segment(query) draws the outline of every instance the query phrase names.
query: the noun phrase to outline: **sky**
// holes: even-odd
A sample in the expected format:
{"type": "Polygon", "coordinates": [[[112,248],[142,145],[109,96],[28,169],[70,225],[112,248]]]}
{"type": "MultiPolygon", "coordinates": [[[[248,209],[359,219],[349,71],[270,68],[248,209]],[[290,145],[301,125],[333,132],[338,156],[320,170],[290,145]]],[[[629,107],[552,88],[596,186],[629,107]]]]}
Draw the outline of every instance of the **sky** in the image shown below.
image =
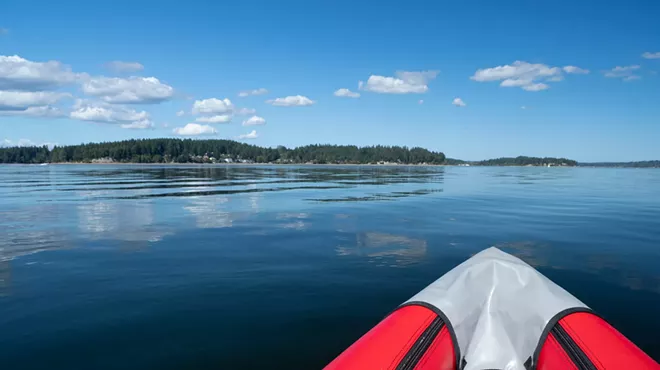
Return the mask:
{"type": "Polygon", "coordinates": [[[448,157],[472,160],[516,155],[565,157],[582,161],[623,161],[660,159],[660,1],[635,1],[416,1],[230,1],[56,1],[4,0],[0,8],[0,145],[56,144],[60,145],[139,138],[177,137],[234,139],[262,146],[322,144],[385,145],[419,146],[445,153],[448,157]]]}

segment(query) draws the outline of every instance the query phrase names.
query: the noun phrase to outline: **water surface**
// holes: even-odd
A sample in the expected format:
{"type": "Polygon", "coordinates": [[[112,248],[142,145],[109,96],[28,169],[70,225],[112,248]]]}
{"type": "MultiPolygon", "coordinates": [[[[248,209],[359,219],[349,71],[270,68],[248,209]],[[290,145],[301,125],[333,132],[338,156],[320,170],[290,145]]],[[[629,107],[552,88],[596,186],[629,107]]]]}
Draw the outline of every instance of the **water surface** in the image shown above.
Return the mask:
{"type": "Polygon", "coordinates": [[[326,166],[172,166],[52,165],[48,166],[0,166],[0,363],[4,369],[236,369],[272,368],[305,369],[322,367],[401,302],[474,253],[493,245],[519,256],[592,307],[657,360],[660,356],[660,315],[660,170],[648,169],[326,166]]]}

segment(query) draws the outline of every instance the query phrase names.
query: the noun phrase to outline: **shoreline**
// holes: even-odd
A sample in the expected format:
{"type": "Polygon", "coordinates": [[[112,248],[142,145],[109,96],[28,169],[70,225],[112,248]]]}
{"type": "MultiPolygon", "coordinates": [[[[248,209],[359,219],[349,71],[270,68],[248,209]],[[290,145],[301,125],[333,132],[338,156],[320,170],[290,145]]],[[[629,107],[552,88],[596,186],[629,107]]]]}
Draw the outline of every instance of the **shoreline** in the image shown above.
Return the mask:
{"type": "Polygon", "coordinates": [[[0,163],[0,166],[4,165],[27,166],[48,166],[52,165],[57,166],[84,165],[97,166],[95,165],[108,166],[114,165],[125,166],[206,166],[212,167],[229,166],[326,166],[347,166],[355,167],[359,166],[368,167],[525,167],[548,168],[575,168],[579,167],[598,168],[636,168],[634,167],[627,167],[613,166],[609,167],[601,166],[552,166],[530,165],[484,165],[470,164],[469,166],[458,164],[362,164],[348,163],[344,164],[330,163],[325,164],[305,163],[210,163],[141,163],[119,162],[103,162],[99,163],[79,162],[46,162],[44,163],[0,163]]]}

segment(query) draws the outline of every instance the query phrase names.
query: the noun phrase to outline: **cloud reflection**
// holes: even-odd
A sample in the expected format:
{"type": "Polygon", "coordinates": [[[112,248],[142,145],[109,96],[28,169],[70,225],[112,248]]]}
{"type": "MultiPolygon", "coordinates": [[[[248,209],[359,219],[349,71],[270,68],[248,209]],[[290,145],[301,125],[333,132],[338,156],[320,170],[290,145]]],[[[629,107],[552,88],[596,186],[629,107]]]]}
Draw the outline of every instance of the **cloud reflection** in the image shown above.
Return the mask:
{"type": "Polygon", "coordinates": [[[371,261],[383,266],[387,265],[401,267],[420,262],[426,256],[427,248],[427,244],[426,240],[420,239],[416,239],[401,235],[374,232],[356,233],[356,242],[355,246],[341,246],[336,249],[337,254],[341,256],[347,256],[351,255],[367,257],[371,261]]]}

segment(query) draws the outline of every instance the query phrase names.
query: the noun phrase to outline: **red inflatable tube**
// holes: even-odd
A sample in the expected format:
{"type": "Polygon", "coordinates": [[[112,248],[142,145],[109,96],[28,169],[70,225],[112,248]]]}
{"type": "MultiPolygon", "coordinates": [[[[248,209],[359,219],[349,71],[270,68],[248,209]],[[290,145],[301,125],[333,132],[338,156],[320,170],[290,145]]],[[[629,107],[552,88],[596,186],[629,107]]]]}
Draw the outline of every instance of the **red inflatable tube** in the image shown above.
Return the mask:
{"type": "Polygon", "coordinates": [[[541,349],[537,366],[537,370],[549,370],[570,369],[579,370],[586,369],[590,370],[623,369],[647,369],[660,370],[660,366],[652,359],[634,344],[600,317],[588,312],[577,312],[568,315],[559,320],[551,329],[541,349]]]}
{"type": "Polygon", "coordinates": [[[329,370],[344,370],[395,369],[399,370],[408,369],[414,369],[418,370],[429,369],[456,370],[456,364],[455,353],[452,338],[447,326],[439,315],[429,308],[417,305],[402,306],[388,316],[342,353],[324,369],[329,370]]]}

